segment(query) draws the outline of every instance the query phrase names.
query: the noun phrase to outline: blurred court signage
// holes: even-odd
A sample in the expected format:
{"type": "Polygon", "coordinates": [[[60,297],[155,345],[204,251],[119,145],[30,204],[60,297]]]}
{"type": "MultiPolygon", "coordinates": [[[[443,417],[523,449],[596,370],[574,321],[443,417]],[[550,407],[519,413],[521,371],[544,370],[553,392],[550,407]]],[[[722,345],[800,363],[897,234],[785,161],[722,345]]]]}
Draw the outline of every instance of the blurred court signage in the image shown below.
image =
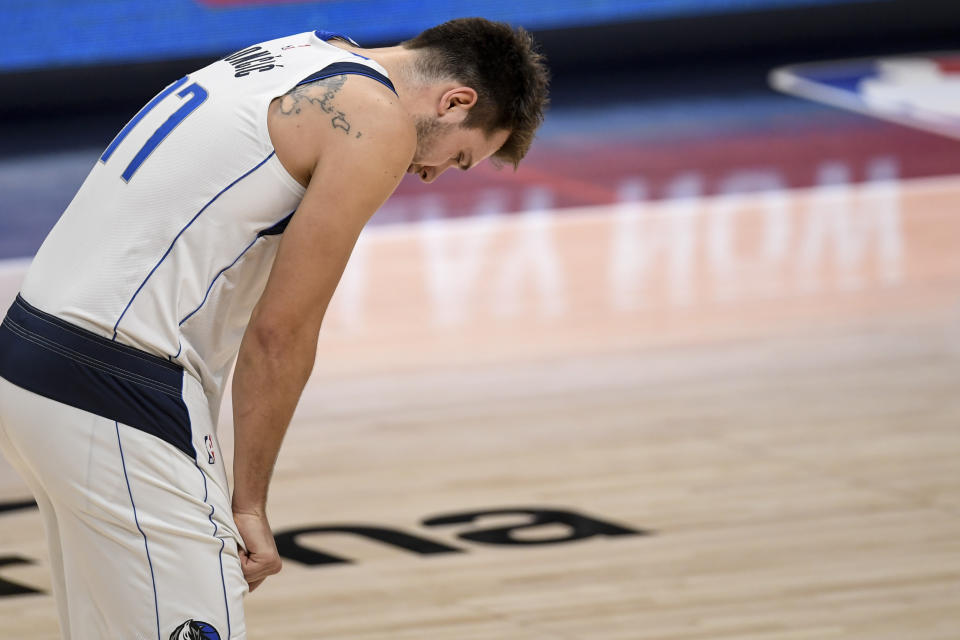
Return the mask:
{"type": "MultiPolygon", "coordinates": [[[[521,547],[549,545],[578,541],[598,536],[609,537],[649,535],[648,531],[632,529],[571,511],[546,508],[506,508],[452,513],[423,519],[422,524],[428,528],[455,525],[470,525],[485,518],[501,519],[499,526],[488,526],[460,532],[457,537],[465,542],[484,545],[521,547]],[[563,532],[554,534],[552,527],[559,527],[563,532]],[[503,517],[514,522],[502,524],[503,517]],[[547,531],[546,535],[537,532],[547,531]]],[[[422,556],[439,554],[462,553],[465,549],[447,544],[419,533],[415,534],[400,529],[365,525],[316,525],[281,531],[276,534],[277,546],[282,557],[311,566],[350,563],[351,560],[324,552],[304,542],[302,538],[327,534],[345,534],[362,538],[409,553],[422,556]]]]}
{"type": "MultiPolygon", "coordinates": [[[[456,525],[473,525],[494,519],[496,523],[471,528],[456,535],[460,540],[474,544],[498,546],[526,547],[575,542],[594,537],[615,537],[649,535],[649,531],[633,529],[573,511],[546,507],[512,507],[481,510],[459,511],[423,519],[422,526],[435,528],[456,525]]],[[[458,553],[466,550],[422,534],[368,523],[330,525],[316,524],[278,531],[275,535],[278,550],[283,558],[311,566],[350,564],[350,559],[326,553],[305,540],[327,534],[347,535],[366,540],[417,556],[458,553]]],[[[0,597],[39,594],[44,592],[27,585],[0,578],[0,597]]],[[[0,568],[34,564],[34,560],[18,555],[0,556],[0,568]]],[[[0,503],[0,513],[36,508],[36,503],[31,500],[0,503]]]]}
{"type": "MultiPolygon", "coordinates": [[[[397,331],[402,324],[407,341],[388,348],[403,349],[414,333],[432,341],[446,336],[455,342],[463,331],[510,329],[527,326],[542,340],[547,325],[568,345],[578,336],[596,345],[598,323],[609,323],[603,339],[645,335],[637,323],[661,323],[677,329],[676,317],[696,308],[700,319],[708,312],[740,314],[748,304],[784,309],[786,300],[838,293],[868,292],[901,284],[909,267],[904,229],[899,166],[893,157],[877,156],[860,163],[825,161],[818,164],[814,188],[791,190],[783,174],[773,168],[733,169],[717,182],[720,193],[707,197],[706,176],[695,171],[680,172],[662,184],[640,176],[623,179],[617,189],[617,204],[567,209],[558,215],[551,190],[529,188],[521,212],[507,217],[496,213],[501,205],[492,197],[486,213],[479,202],[471,217],[461,220],[427,219],[417,226],[379,227],[365,232],[332,303],[326,327],[331,338],[362,341],[382,331],[397,331]],[[377,293],[385,285],[403,289],[408,305],[398,312],[391,297],[377,293]],[[397,274],[396,264],[420,265],[419,272],[397,274]]],[[[429,212],[434,196],[423,196],[416,208],[429,212]]]]}
{"type": "Polygon", "coordinates": [[[350,35],[362,43],[396,41],[410,37],[423,29],[452,18],[477,15],[540,29],[586,26],[613,22],[810,5],[843,4],[854,0],[598,0],[583,2],[576,0],[554,0],[549,3],[527,0],[467,0],[423,3],[409,0],[171,0],[160,2],[118,2],[114,0],[34,0],[30,2],[5,3],[0,21],[0,72],[51,67],[71,67],[102,63],[122,63],[205,56],[217,57],[256,42],[318,28],[334,30],[350,35]]]}

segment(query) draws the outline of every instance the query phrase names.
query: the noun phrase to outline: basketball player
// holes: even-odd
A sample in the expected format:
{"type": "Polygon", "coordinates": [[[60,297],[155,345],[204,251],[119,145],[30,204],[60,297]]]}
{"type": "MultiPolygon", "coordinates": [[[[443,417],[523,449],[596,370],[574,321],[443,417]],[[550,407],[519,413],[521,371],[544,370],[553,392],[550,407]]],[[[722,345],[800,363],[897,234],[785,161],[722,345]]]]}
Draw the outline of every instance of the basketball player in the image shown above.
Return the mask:
{"type": "Polygon", "coordinates": [[[266,515],[267,488],[284,433],[312,367],[323,315],[362,227],[408,172],[430,183],[451,166],[465,171],[491,156],[516,165],[528,150],[547,99],[547,71],[525,31],[480,19],[460,19],[441,25],[395,47],[363,49],[346,37],[317,30],[250,46],[172,83],[141,109],[110,143],[38,253],[0,329],[0,447],[36,495],[48,539],[55,596],[63,638],[245,638],[242,597],[281,567],[266,515]],[[224,384],[234,360],[233,409],[235,436],[233,493],[229,490],[215,429],[224,384]]]}

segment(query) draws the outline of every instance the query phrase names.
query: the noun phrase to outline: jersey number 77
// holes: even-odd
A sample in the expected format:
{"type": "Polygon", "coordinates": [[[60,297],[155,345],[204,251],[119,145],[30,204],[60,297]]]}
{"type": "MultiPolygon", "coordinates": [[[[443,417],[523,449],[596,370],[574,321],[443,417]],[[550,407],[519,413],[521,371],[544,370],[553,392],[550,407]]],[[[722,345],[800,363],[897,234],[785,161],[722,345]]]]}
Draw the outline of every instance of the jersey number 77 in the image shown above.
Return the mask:
{"type": "MultiPolygon", "coordinates": [[[[177,96],[183,99],[190,98],[161,124],[139,150],[121,174],[124,181],[128,182],[134,174],[155,149],[169,134],[173,129],[204,102],[208,96],[207,91],[197,83],[193,83],[178,92],[177,96]]],[[[182,86],[188,82],[188,75],[170,85],[155,97],[136,114],[117,135],[100,157],[100,161],[105,163],[132,130],[152,109],[182,86]]]]}

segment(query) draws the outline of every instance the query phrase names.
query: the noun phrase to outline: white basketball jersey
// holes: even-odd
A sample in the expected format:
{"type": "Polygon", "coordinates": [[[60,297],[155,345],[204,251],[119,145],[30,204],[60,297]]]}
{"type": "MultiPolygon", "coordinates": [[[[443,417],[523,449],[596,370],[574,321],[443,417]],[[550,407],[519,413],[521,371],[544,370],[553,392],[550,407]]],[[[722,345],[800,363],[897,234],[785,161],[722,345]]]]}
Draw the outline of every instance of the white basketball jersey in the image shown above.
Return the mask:
{"type": "Polygon", "coordinates": [[[358,63],[387,77],[379,64],[326,43],[324,32],[307,32],[255,45],[216,62],[168,86],[135,116],[111,143],[41,247],[25,279],[21,293],[31,305],[98,334],[176,362],[201,382],[216,414],[224,384],[252,310],[265,285],[283,228],[306,191],[277,160],[267,130],[268,105],[300,82],[337,63],[358,63]]]}

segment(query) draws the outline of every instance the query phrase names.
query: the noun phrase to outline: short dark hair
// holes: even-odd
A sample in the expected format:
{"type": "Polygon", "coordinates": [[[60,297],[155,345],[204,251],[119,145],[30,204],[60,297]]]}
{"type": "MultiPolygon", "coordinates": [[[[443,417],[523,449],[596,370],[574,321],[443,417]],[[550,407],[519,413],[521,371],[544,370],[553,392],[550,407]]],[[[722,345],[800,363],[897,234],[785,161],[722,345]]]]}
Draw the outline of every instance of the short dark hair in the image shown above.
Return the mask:
{"type": "Polygon", "coordinates": [[[492,22],[483,18],[462,18],[452,20],[424,31],[414,38],[400,43],[407,49],[424,50],[417,63],[418,71],[430,79],[452,78],[477,91],[478,99],[465,120],[463,126],[483,129],[488,135],[502,129],[510,132],[508,139],[493,156],[500,160],[510,162],[516,167],[531,145],[536,130],[543,121],[543,114],[548,102],[549,73],[543,56],[527,31],[519,27],[515,29],[503,22],[492,22]]]}

